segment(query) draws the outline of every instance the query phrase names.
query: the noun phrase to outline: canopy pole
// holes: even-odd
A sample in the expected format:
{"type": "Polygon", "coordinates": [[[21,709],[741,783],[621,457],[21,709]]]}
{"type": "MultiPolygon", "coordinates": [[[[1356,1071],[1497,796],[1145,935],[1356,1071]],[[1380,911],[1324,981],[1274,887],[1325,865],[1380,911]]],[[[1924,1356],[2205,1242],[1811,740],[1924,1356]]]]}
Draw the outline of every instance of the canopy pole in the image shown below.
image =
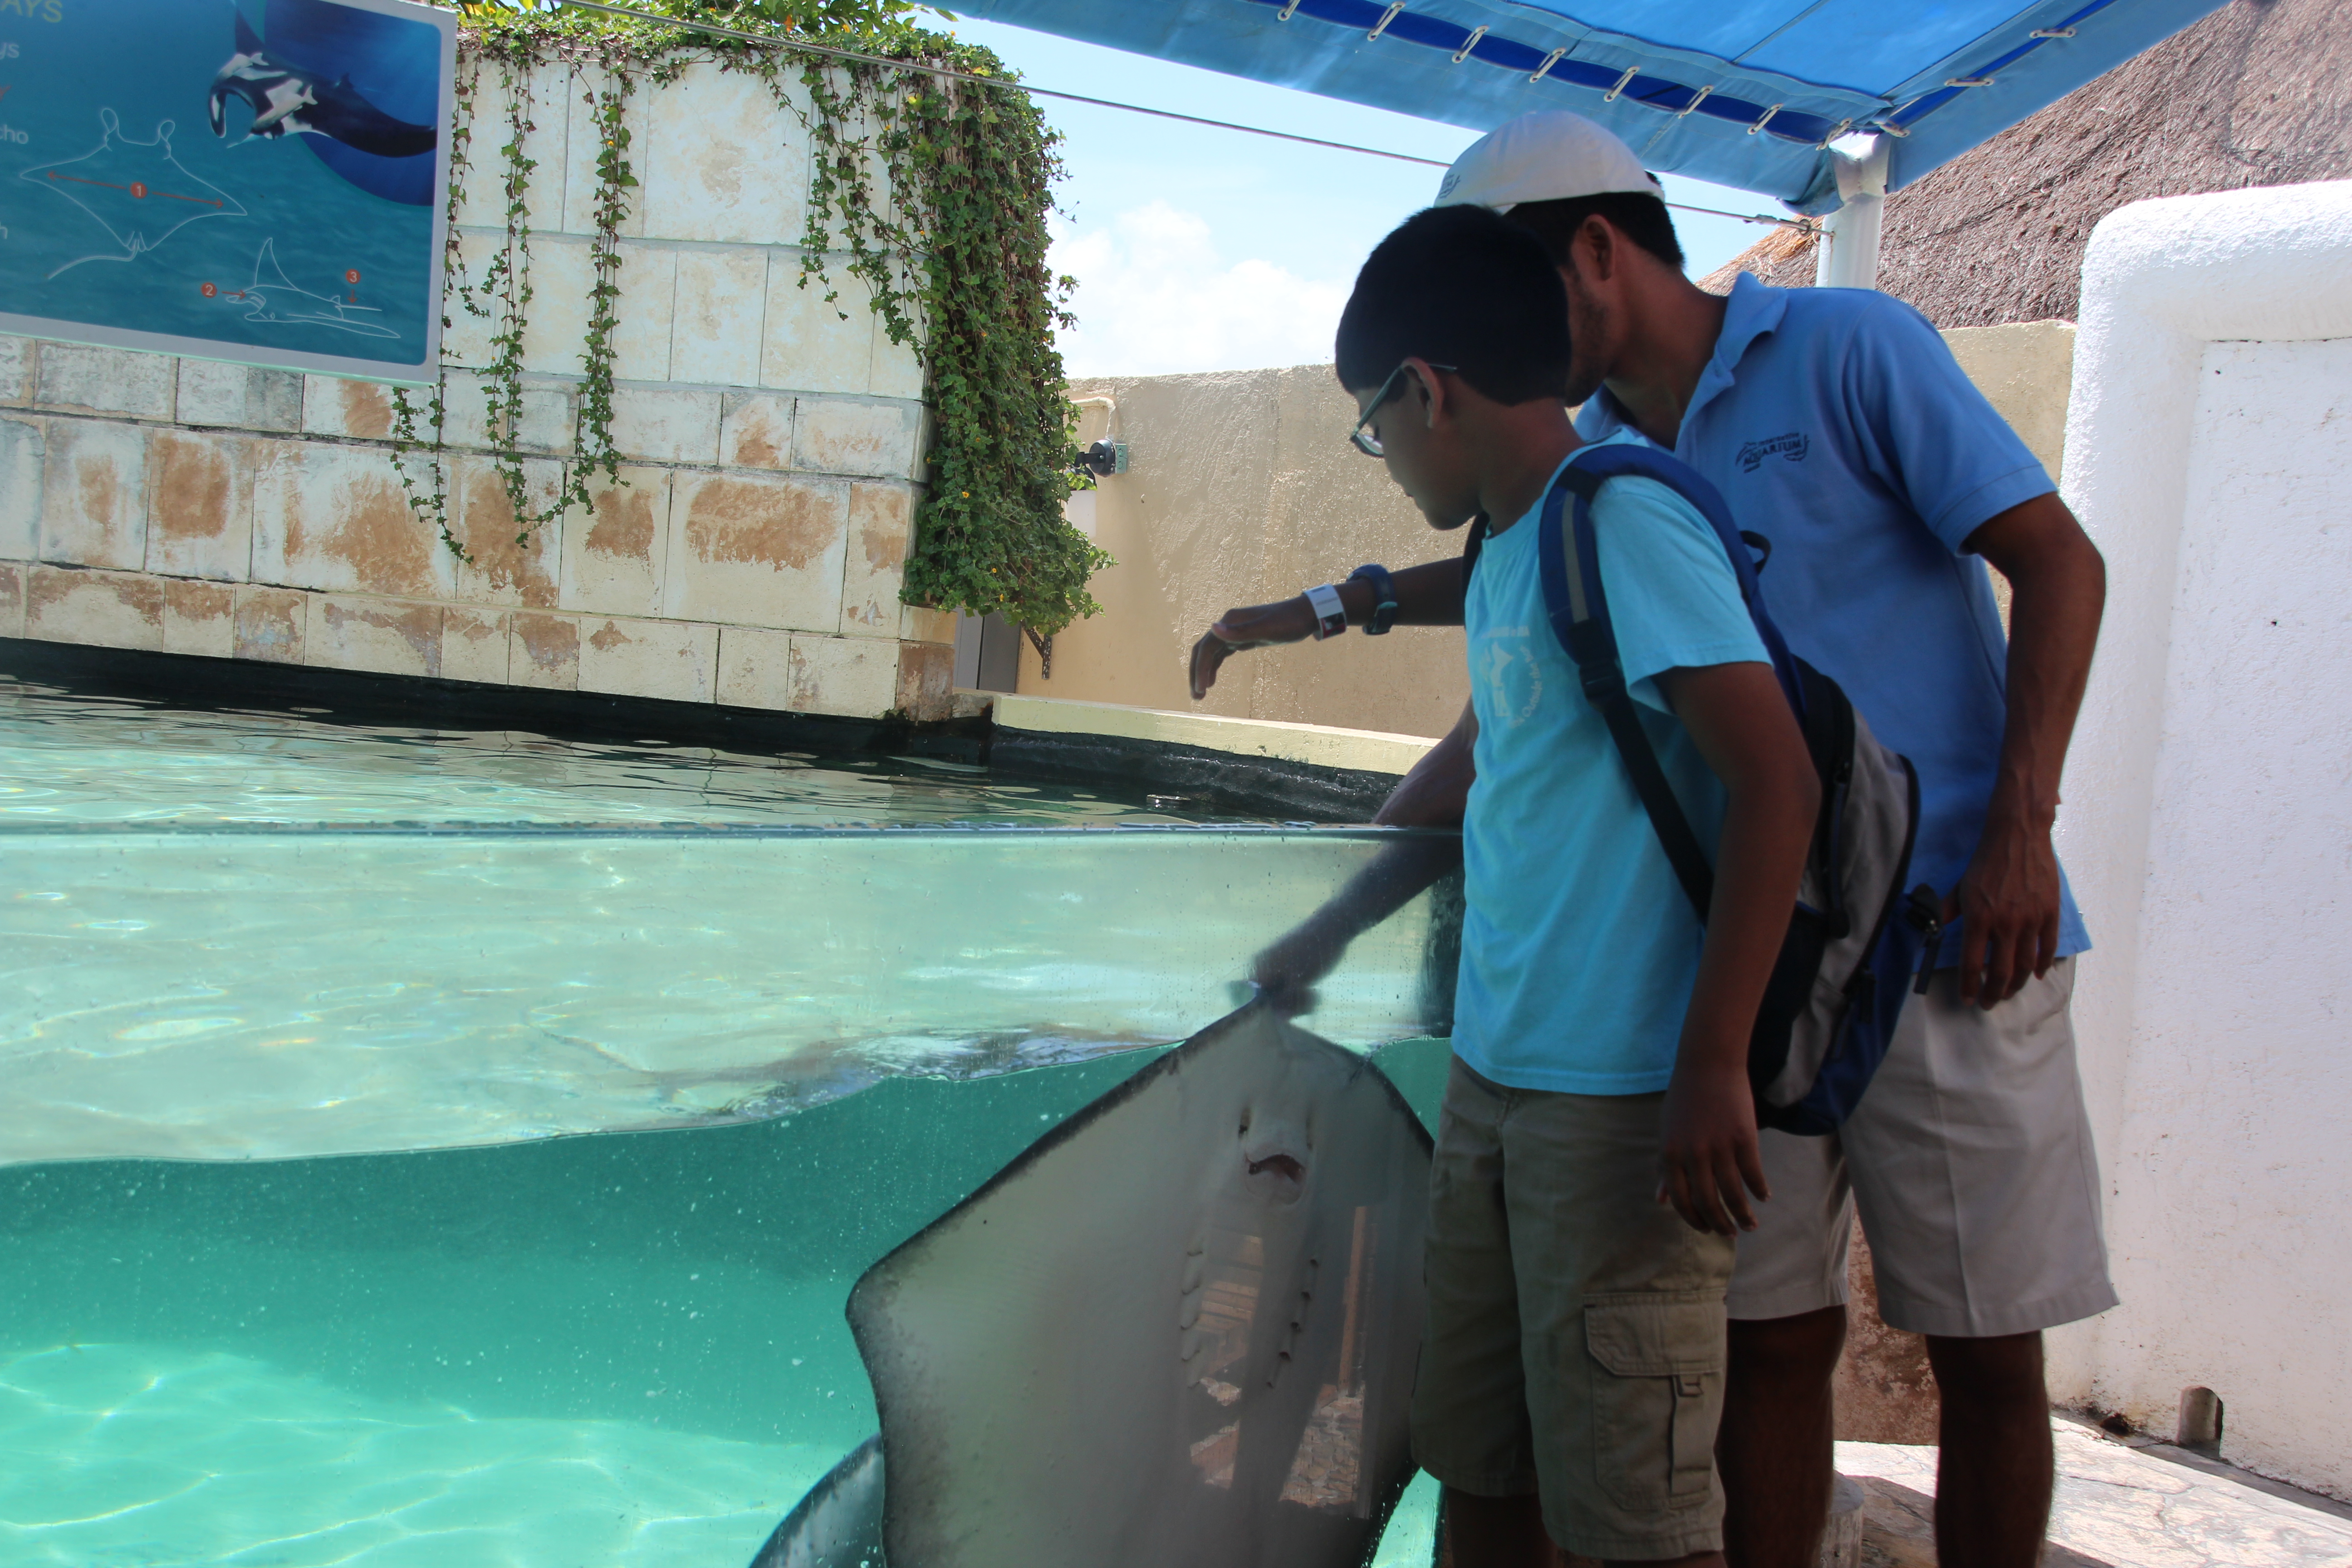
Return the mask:
{"type": "Polygon", "coordinates": [[[1874,289],[1880,251],[1882,217],[1886,187],[1889,142],[1885,136],[1846,137],[1831,153],[1843,205],[1825,220],[1817,250],[1815,287],[1874,289]]]}

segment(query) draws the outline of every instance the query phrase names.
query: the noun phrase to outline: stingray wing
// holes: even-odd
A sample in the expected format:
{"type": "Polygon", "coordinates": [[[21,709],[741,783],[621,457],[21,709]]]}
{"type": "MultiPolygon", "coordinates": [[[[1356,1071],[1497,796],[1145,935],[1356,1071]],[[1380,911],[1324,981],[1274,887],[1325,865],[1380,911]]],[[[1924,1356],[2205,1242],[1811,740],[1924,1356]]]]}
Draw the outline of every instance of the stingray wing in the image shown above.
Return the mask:
{"type": "Polygon", "coordinates": [[[1422,1321],[1420,1276],[1430,1141],[1396,1090],[1366,1061],[1253,1006],[1219,1022],[1042,1139],[978,1192],[867,1271],[851,1297],[850,1321],[877,1392],[889,1475],[886,1540],[894,1568],[1339,1568],[1361,1563],[1410,1472],[1406,1415],[1422,1321]]]}

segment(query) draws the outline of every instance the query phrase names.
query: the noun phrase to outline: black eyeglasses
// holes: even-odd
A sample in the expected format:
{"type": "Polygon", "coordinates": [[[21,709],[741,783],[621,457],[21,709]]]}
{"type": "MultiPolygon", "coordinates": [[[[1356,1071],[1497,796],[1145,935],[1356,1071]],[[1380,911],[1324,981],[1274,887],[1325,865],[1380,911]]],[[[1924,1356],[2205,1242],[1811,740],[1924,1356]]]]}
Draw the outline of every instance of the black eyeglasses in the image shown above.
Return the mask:
{"type": "MultiPolygon", "coordinates": [[[[1410,366],[1410,361],[1400,363],[1382,384],[1373,398],[1366,406],[1349,437],[1351,443],[1365,455],[1376,458],[1385,457],[1384,448],[1380,438],[1366,428],[1377,412],[1395,393],[1400,379],[1410,366]]],[[[1458,374],[1458,366],[1431,363],[1432,370],[1458,374]]]]}

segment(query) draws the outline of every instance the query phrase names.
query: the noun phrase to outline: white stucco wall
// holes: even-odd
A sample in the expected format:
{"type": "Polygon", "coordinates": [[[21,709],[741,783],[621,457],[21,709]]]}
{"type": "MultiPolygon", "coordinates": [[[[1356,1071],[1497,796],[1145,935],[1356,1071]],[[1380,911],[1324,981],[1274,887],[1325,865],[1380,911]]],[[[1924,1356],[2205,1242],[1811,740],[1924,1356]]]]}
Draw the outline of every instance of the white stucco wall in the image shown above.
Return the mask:
{"type": "Polygon", "coordinates": [[[2305,1485],[2352,1497],[2352,1262],[2338,1217],[2352,1185],[2352,182],[2137,203],[2101,223],[2086,255],[2064,489],[2110,565],[2109,614],[2066,783],[2059,840],[2098,946],[2081,967],[2076,1017],[2109,1194],[2109,1236],[2121,1308],[2053,1338],[2055,1390],[2167,1431],[2182,1385],[2211,1385],[2227,1402],[2226,1457],[2305,1485]]]}

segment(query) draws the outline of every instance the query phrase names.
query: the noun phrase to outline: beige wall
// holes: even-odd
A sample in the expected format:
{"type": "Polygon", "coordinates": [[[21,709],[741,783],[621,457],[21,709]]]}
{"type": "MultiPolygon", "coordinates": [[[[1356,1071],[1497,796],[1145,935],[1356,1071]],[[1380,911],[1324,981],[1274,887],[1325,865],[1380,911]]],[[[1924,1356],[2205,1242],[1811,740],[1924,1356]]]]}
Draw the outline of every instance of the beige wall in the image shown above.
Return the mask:
{"type": "MultiPolygon", "coordinates": [[[[1094,381],[1072,384],[1082,413],[1081,441],[1113,438],[1129,443],[1131,468],[1074,503],[1072,517],[1119,562],[1093,582],[1104,612],[1055,638],[1053,678],[1044,679],[1035,651],[1024,647],[1018,689],[1024,694],[1173,710],[1192,709],[1183,666],[1191,644],[1223,608],[1284,598],[1372,560],[1394,569],[1456,552],[1461,536],[1434,534],[1387,479],[1382,465],[1360,456],[1344,439],[1356,413],[1327,366],[1094,381]]],[[[1467,696],[1460,631],[1403,627],[1379,640],[1351,630],[1338,648],[1312,645],[1245,654],[1234,660],[1201,710],[1221,715],[1433,736],[1449,729],[1467,696]]],[[[1963,367],[2056,478],[2062,456],[2074,334],[2071,323],[2043,322],[1946,332],[1963,367]]]]}
{"type": "MultiPolygon", "coordinates": [[[[461,563],[407,508],[390,462],[391,402],[382,385],[0,336],[0,635],[523,686],[860,716],[948,709],[953,619],[898,602],[923,458],[922,373],[913,354],[889,342],[835,258],[841,310],[799,286],[809,134],[755,77],[700,63],[629,100],[636,185],[623,234],[613,429],[625,484],[593,483],[593,505],[541,526],[523,547],[489,457],[479,368],[495,356],[487,324],[456,307],[446,340],[450,522],[476,560],[461,563]]],[[[519,443],[531,491],[551,496],[572,445],[588,291],[597,133],[571,66],[531,72],[530,308],[519,443]]],[[[503,199],[478,156],[457,237],[476,277],[503,240],[503,199]]],[[[478,123],[504,124],[502,93],[485,82],[478,123]]]]}

